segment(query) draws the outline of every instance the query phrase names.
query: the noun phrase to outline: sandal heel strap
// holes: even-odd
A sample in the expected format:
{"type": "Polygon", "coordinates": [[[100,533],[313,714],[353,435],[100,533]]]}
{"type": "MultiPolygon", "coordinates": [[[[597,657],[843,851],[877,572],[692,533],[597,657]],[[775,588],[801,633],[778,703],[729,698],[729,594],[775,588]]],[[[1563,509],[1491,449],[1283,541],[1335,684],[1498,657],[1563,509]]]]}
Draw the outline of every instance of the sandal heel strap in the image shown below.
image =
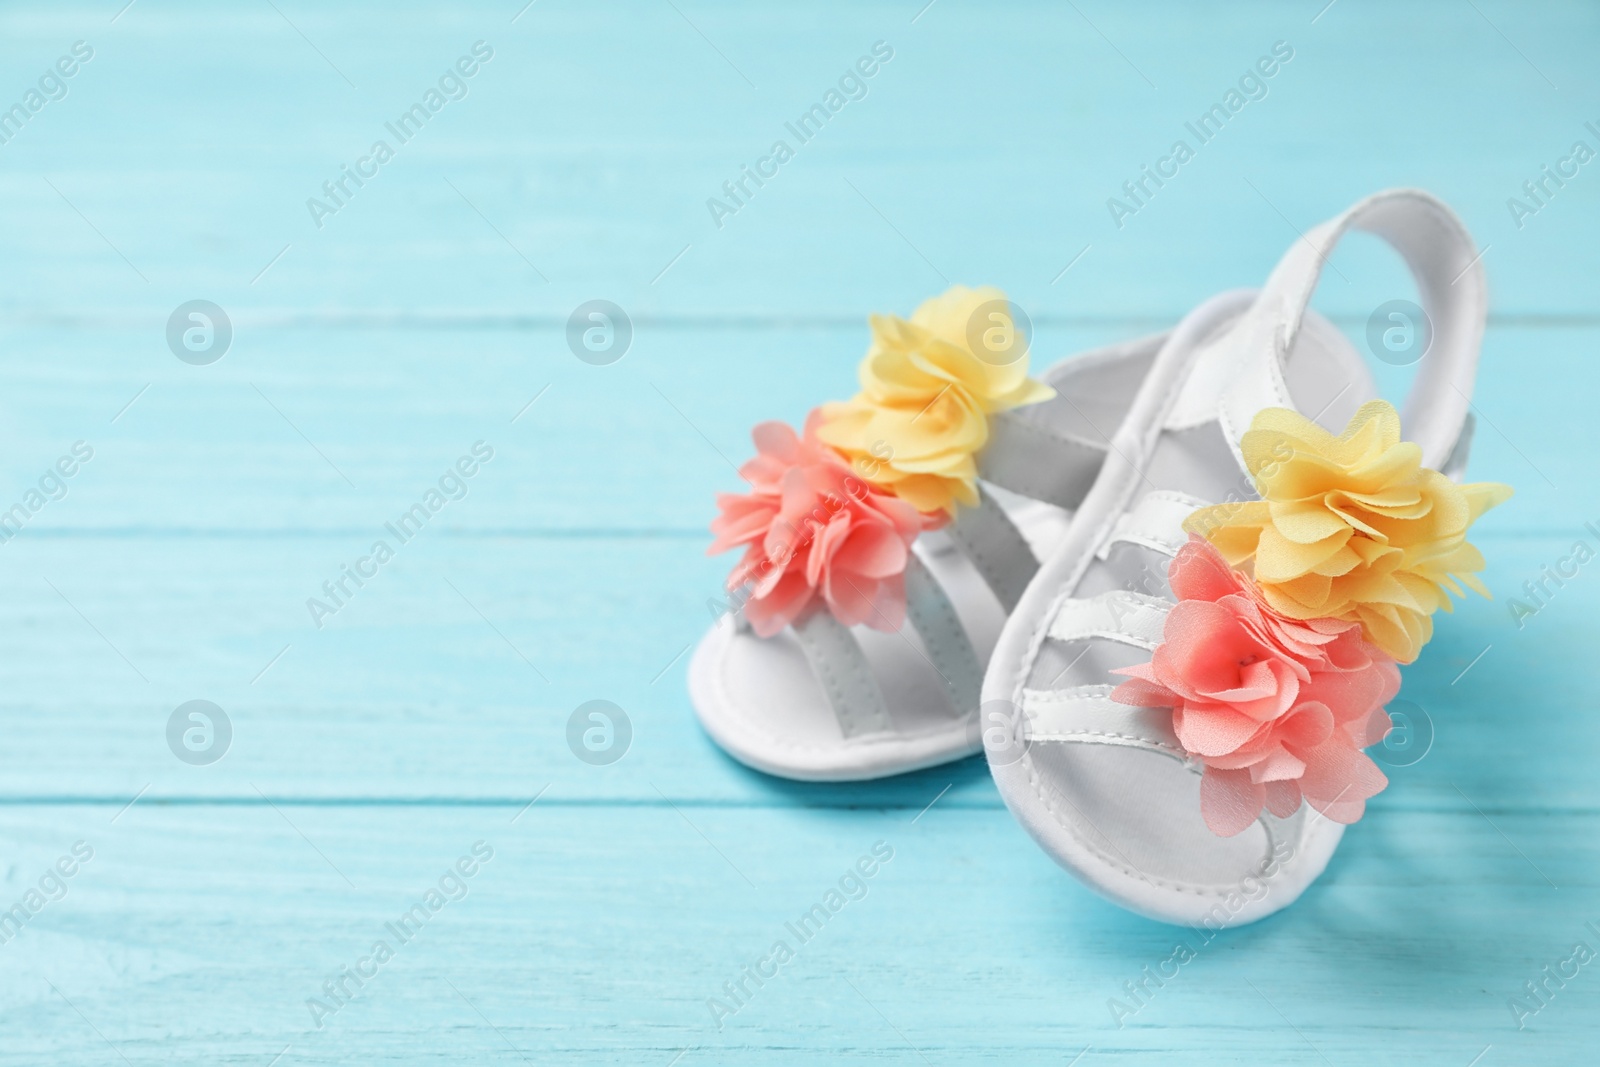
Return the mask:
{"type": "Polygon", "coordinates": [[[1356,229],[1381,237],[1402,256],[1414,277],[1432,333],[1431,346],[1421,360],[1402,414],[1406,438],[1421,445],[1424,465],[1439,469],[1447,462],[1465,431],[1486,317],[1487,293],[1480,253],[1460,219],[1440,200],[1421,190],[1395,189],[1368,196],[1335,218],[1311,228],[1279,262],[1250,312],[1230,336],[1228,347],[1239,352],[1231,384],[1223,391],[1220,407],[1221,425],[1237,455],[1240,439],[1256,413],[1265,407],[1293,407],[1284,374],[1284,360],[1294,344],[1327,258],[1346,233],[1356,229]]]}

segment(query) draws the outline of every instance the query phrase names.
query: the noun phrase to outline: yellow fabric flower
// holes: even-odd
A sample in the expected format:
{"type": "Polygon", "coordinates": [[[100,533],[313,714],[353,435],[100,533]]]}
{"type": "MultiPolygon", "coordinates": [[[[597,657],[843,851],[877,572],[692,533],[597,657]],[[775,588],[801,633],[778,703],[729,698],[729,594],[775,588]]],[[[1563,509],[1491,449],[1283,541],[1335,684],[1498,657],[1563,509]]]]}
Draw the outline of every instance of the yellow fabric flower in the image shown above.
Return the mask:
{"type": "Polygon", "coordinates": [[[956,504],[975,505],[978,501],[975,454],[988,440],[988,415],[1052,398],[1054,390],[1028,377],[1027,340],[1015,326],[1005,296],[992,286],[973,289],[958,285],[920,305],[908,321],[895,316],[871,316],[872,344],[859,369],[861,391],[849,401],[825,404],[818,438],[841,452],[861,478],[899,496],[921,511],[954,513],[956,504]]]}
{"type": "Polygon", "coordinates": [[[1400,417],[1391,404],[1375,401],[1364,404],[1337,438],[1295,411],[1274,407],[1259,412],[1241,441],[1241,451],[1262,499],[1204,507],[1192,514],[1183,527],[1210,540],[1232,566],[1253,560],[1253,577],[1271,606],[1296,620],[1333,619],[1359,623],[1367,639],[1399,662],[1411,663],[1432,633],[1432,612],[1452,608],[1445,589],[1463,596],[1457,581],[1488,597],[1476,573],[1486,566],[1482,554],[1465,539],[1468,527],[1484,512],[1512,496],[1510,487],[1491,482],[1458,485],[1439,472],[1421,466],[1421,447],[1400,439],[1400,417]]]}

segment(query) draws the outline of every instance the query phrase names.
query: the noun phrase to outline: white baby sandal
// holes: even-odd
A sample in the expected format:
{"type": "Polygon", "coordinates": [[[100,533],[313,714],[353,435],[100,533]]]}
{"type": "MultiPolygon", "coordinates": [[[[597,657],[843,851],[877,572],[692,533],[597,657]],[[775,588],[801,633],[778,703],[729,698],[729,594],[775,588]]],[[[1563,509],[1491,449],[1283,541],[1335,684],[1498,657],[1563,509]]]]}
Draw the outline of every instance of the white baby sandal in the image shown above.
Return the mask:
{"type": "Polygon", "coordinates": [[[758,455],[740,468],[749,492],[719,496],[712,551],[744,549],[727,582],[731,606],[699,643],[688,670],[691,702],[709,735],[738,761],[771,774],[809,781],[860,781],[915,770],[975,754],[982,748],[977,712],[985,665],[1004,621],[1099,472],[1109,431],[1119,424],[1163,338],[1144,338],[1063,360],[1036,381],[1028,377],[1028,339],[1000,291],[957,286],[920,306],[910,319],[874,315],[856,397],[815,408],[799,433],[783,423],[762,423],[752,432],[758,455]]]}
{"type": "Polygon", "coordinates": [[[1167,338],[1113,439],[1100,475],[1003,628],[983,685],[984,744],[994,778],[1011,813],[1046,852],[1089,887],[1124,908],[1165,922],[1217,926],[1253,922],[1292,903],[1325,868],[1343,833],[1388,781],[1363,749],[1381,740],[1391,724],[1383,705],[1399,690],[1399,665],[1413,661],[1432,633],[1432,614],[1464,585],[1481,592],[1482,555],[1465,539],[1470,523],[1511,494],[1504,485],[1460,483],[1470,437],[1469,403],[1485,318],[1485,283],[1471,238],[1446,206],[1422,191],[1392,190],[1365,199],[1294,244],[1260,292],[1225,293],[1196,308],[1167,338]],[[1401,254],[1413,274],[1433,331],[1402,416],[1381,399],[1363,361],[1339,330],[1307,308],[1327,254],[1351,228],[1380,236],[1401,254]]]}

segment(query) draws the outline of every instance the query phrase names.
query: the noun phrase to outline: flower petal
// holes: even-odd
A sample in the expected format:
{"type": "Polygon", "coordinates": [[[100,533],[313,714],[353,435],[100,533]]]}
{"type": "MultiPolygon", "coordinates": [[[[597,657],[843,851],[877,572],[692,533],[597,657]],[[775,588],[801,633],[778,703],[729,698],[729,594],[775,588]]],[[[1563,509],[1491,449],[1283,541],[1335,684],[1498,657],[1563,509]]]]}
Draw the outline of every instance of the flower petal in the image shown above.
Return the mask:
{"type": "Polygon", "coordinates": [[[1251,781],[1248,771],[1235,771],[1207,768],[1202,775],[1200,790],[1201,812],[1206,825],[1218,836],[1232,837],[1245,830],[1258,819],[1265,799],[1265,790],[1251,781]]]}

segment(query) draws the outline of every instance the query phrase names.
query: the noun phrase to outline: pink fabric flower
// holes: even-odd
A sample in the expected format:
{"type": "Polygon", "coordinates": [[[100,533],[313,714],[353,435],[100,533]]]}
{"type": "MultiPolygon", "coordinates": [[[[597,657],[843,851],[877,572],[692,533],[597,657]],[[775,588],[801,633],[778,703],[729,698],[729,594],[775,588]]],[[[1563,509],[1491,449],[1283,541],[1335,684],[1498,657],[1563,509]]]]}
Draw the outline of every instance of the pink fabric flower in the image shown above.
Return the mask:
{"type": "Polygon", "coordinates": [[[802,437],[780,421],[758,424],[751,434],[759,454],[739,470],[752,489],[748,494],[718,494],[720,515],[710,526],[715,537],[709,555],[746,545],[745,553],[726,580],[729,592],[750,586],[743,610],[756,634],[771,637],[822,604],[844,625],[864,624],[885,631],[898,630],[905,618],[904,572],[911,544],[919,532],[941,522],[855,476],[841,456],[815,438],[820,412],[811,412],[802,437]]]}
{"type": "Polygon", "coordinates": [[[1391,725],[1383,705],[1397,693],[1401,680],[1394,660],[1363,640],[1359,625],[1335,620],[1296,621],[1272,609],[1248,578],[1232,570],[1208,542],[1194,535],[1170,564],[1169,579],[1177,602],[1165,621],[1163,640],[1148,663],[1114,672],[1132,678],[1112,691],[1113,699],[1130,705],[1173,708],[1173,727],[1185,751],[1204,766],[1201,787],[1202,816],[1214,833],[1230,837],[1246,829],[1264,809],[1282,818],[1293,814],[1303,799],[1335,822],[1353,823],[1363,815],[1366,800],[1386,787],[1388,780],[1362,749],[1381,740],[1391,725]]]}

